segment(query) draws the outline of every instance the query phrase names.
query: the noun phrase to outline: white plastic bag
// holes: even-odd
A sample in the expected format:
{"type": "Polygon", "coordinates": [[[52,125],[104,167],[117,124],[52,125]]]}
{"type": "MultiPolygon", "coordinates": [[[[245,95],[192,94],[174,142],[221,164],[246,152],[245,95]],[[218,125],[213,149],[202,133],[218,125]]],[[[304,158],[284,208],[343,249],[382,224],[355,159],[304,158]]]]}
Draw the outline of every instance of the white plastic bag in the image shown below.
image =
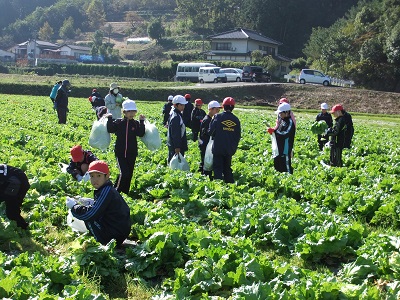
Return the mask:
{"type": "Polygon", "coordinates": [[[154,151],[160,148],[161,146],[161,140],[159,132],[155,124],[151,124],[146,118],[145,123],[145,133],[143,137],[140,137],[141,140],[150,151],[154,151]]]}
{"type": "Polygon", "coordinates": [[[72,215],[71,210],[68,211],[67,219],[67,223],[71,228],[74,231],[84,233],[88,231],[84,221],[80,220],[76,218],[72,215]]]}
{"type": "Polygon", "coordinates": [[[170,168],[173,170],[180,169],[178,170],[189,171],[189,169],[190,169],[186,159],[180,153],[174,155],[169,164],[170,168]]]}
{"type": "Polygon", "coordinates": [[[109,147],[111,140],[110,134],[107,130],[107,123],[108,119],[104,117],[97,121],[94,121],[91,131],[89,139],[89,145],[93,147],[101,150],[104,151],[109,147]]]}
{"type": "Polygon", "coordinates": [[[204,162],[203,169],[206,171],[211,171],[213,168],[213,156],[212,149],[214,141],[213,139],[210,139],[207,145],[204,158],[204,162]]]}
{"type": "Polygon", "coordinates": [[[273,158],[277,157],[279,155],[279,151],[276,139],[276,136],[274,132],[271,134],[272,150],[272,154],[273,158]]]}

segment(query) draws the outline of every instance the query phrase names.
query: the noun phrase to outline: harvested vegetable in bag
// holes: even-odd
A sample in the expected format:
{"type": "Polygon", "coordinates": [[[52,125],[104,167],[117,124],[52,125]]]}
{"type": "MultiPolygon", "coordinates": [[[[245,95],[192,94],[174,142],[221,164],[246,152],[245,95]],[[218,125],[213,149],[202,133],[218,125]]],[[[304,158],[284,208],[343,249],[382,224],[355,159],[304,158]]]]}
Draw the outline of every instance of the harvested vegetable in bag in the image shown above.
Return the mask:
{"type": "Polygon", "coordinates": [[[185,159],[183,155],[179,153],[174,155],[169,164],[170,168],[173,170],[180,169],[178,170],[189,171],[189,169],[190,169],[186,159],[185,159]]]}
{"type": "Polygon", "coordinates": [[[89,139],[89,145],[93,147],[101,150],[104,151],[109,147],[111,140],[110,134],[107,130],[107,123],[108,119],[104,117],[97,121],[94,121],[91,131],[89,139]]]}
{"type": "Polygon", "coordinates": [[[213,168],[213,156],[212,149],[214,141],[213,139],[210,139],[207,145],[204,158],[204,162],[203,169],[206,171],[211,171],[213,168]]]}
{"type": "Polygon", "coordinates": [[[152,151],[158,150],[161,146],[161,140],[159,132],[155,124],[151,124],[147,119],[144,121],[145,125],[145,133],[143,137],[140,137],[141,141],[146,145],[147,149],[151,150],[152,151]]]}

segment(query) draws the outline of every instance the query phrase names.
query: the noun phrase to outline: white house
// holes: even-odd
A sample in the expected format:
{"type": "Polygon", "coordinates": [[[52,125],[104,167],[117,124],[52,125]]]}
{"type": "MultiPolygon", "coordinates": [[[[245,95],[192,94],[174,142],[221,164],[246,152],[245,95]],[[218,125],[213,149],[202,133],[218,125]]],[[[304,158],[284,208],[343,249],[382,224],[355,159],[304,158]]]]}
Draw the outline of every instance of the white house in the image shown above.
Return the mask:
{"type": "Polygon", "coordinates": [[[89,47],[84,46],[72,45],[64,44],[59,48],[61,57],[62,56],[66,56],[73,57],[78,60],[80,56],[83,55],[90,55],[91,53],[91,48],[89,47]]]}
{"type": "Polygon", "coordinates": [[[38,58],[44,56],[54,56],[59,55],[59,45],[57,44],[39,40],[32,40],[34,39],[18,44],[11,49],[12,52],[14,52],[17,58],[24,58],[33,59],[38,58]]]}
{"type": "Polygon", "coordinates": [[[270,55],[280,63],[280,69],[276,75],[286,74],[290,71],[288,69],[291,59],[279,54],[278,49],[282,44],[282,43],[261,34],[255,31],[247,29],[237,28],[237,29],[210,36],[207,38],[210,40],[211,50],[205,53],[207,60],[218,61],[230,61],[247,62],[251,63],[251,53],[256,50],[260,51],[265,55],[270,55]]]}

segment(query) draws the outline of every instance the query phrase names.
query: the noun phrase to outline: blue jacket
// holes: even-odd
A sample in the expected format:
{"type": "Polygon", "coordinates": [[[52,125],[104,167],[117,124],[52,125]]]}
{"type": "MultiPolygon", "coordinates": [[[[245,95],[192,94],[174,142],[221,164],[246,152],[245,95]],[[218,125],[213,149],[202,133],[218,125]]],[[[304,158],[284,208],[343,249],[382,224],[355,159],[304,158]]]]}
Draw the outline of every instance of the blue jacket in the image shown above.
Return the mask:
{"type": "Polygon", "coordinates": [[[58,88],[62,85],[57,83],[53,86],[53,87],[50,94],[50,98],[54,100],[56,97],[58,88]]]}
{"type": "Polygon", "coordinates": [[[167,143],[168,146],[174,149],[179,148],[182,150],[180,151],[185,151],[188,149],[187,142],[186,132],[186,128],[183,121],[181,112],[173,107],[170,114],[168,122],[167,143]]]}
{"type": "Polygon", "coordinates": [[[102,187],[94,191],[94,203],[89,206],[76,205],[70,209],[73,216],[85,222],[86,226],[99,243],[105,244],[114,238],[120,241],[122,241],[127,238],[130,232],[131,225],[130,214],[130,209],[124,199],[112,185],[111,181],[107,181],[102,187]]]}
{"type": "Polygon", "coordinates": [[[231,111],[225,111],[216,115],[215,115],[209,126],[209,135],[214,137],[214,142],[212,151],[214,155],[226,155],[230,156],[234,155],[237,149],[241,136],[241,125],[239,120],[231,111]]]}

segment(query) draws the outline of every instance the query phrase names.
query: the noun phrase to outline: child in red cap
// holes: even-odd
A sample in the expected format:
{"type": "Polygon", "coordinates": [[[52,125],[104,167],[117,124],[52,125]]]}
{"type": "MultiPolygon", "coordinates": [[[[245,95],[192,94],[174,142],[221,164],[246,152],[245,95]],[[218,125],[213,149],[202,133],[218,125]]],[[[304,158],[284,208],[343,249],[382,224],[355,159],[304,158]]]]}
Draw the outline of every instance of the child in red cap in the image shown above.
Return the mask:
{"type": "Polygon", "coordinates": [[[72,177],[78,181],[81,181],[88,170],[89,164],[94,161],[98,160],[98,159],[91,151],[82,149],[82,146],[78,145],[74,145],[70,150],[71,158],[70,163],[66,170],[67,170],[68,173],[72,175],[72,177]]]}
{"type": "Polygon", "coordinates": [[[98,242],[105,245],[113,239],[116,240],[117,245],[121,245],[128,236],[131,228],[130,211],[129,207],[123,198],[115,188],[110,180],[110,172],[107,163],[103,161],[97,160],[89,164],[88,172],[90,175],[90,182],[95,189],[94,194],[94,200],[92,204],[88,205],[82,205],[77,203],[73,198],[67,197],[66,202],[66,206],[71,209],[71,212],[74,217],[85,222],[86,227],[98,242]]]}
{"type": "Polygon", "coordinates": [[[199,134],[200,130],[200,126],[203,119],[206,115],[205,111],[202,108],[203,103],[201,99],[196,99],[195,102],[195,106],[192,111],[191,114],[191,121],[192,137],[193,141],[197,141],[198,139],[199,134]]]}

